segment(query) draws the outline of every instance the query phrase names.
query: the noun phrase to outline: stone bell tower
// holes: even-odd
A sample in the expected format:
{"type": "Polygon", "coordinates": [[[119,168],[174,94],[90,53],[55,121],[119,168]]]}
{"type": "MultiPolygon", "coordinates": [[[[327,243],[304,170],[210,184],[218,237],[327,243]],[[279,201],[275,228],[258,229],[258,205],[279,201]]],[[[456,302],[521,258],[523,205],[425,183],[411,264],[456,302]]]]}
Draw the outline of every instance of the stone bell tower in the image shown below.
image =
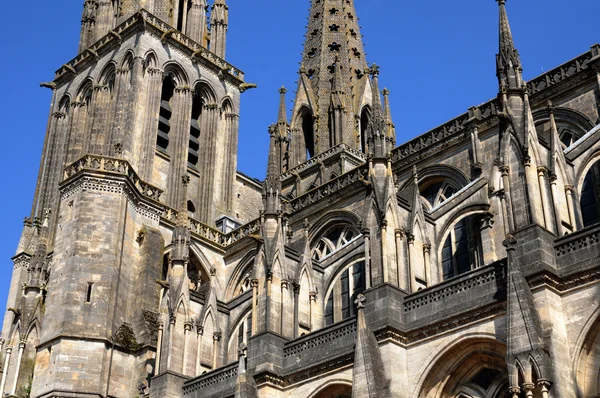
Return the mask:
{"type": "Polygon", "coordinates": [[[211,10],[205,0],[85,0],[78,55],[58,70],[53,81],[42,85],[53,90],[52,108],[31,216],[27,219],[16,255],[2,342],[0,395],[41,397],[68,396],[133,396],[148,387],[148,381],[157,374],[156,360],[160,288],[156,281],[173,279],[168,275],[161,275],[165,238],[177,224],[176,212],[183,212],[213,228],[218,217],[233,217],[240,93],[248,88],[242,72],[224,60],[229,8],[224,0],[216,0],[211,10]],[[180,178],[185,175],[188,181],[183,189],[180,178]]]}

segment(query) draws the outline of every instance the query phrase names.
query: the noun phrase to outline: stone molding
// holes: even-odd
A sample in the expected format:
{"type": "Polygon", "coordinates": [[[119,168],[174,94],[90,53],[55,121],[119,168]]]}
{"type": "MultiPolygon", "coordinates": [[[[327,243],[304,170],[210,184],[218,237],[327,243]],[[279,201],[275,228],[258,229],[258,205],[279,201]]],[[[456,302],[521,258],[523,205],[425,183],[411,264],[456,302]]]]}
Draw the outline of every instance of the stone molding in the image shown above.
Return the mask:
{"type": "Polygon", "coordinates": [[[218,72],[220,76],[226,77],[230,81],[238,88],[244,84],[244,73],[218,56],[162,21],[158,18],[145,10],[140,10],[81,53],[75,58],[61,67],[55,74],[55,81],[59,81],[72,74],[77,74],[87,63],[96,61],[100,54],[108,53],[115,45],[120,45],[125,37],[141,29],[148,31],[153,30],[156,36],[183,52],[183,54],[191,57],[193,62],[205,64],[212,70],[218,72]]]}

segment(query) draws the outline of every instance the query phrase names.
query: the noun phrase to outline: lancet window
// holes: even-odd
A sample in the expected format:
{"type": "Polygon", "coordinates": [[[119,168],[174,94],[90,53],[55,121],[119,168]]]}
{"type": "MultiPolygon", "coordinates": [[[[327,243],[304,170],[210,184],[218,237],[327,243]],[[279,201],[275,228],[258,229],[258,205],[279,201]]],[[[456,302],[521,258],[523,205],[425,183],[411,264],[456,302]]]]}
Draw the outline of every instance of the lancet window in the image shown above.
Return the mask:
{"type": "Polygon", "coordinates": [[[329,292],[325,304],[324,315],[325,325],[330,325],[356,315],[356,306],[355,301],[358,295],[364,291],[366,286],[365,265],[365,261],[361,260],[352,264],[345,269],[336,280],[329,292]]]}
{"type": "Polygon", "coordinates": [[[424,202],[428,208],[434,208],[454,195],[454,194],[461,189],[452,181],[448,179],[443,180],[434,180],[426,183],[420,187],[421,196],[425,199],[424,202]]]}
{"type": "Polygon", "coordinates": [[[188,158],[188,166],[192,167],[196,167],[198,163],[199,157],[198,153],[200,144],[199,145],[200,135],[200,123],[202,114],[203,104],[203,100],[199,93],[195,93],[192,103],[192,113],[191,118],[189,139],[188,158]]]}
{"type": "Polygon", "coordinates": [[[244,345],[248,346],[247,345],[248,341],[252,335],[252,312],[250,312],[244,316],[242,320],[238,323],[236,327],[233,331],[230,337],[228,348],[228,353],[229,361],[231,362],[235,361],[238,357],[238,349],[244,345]]]}
{"type": "Polygon", "coordinates": [[[161,101],[159,115],[158,129],[156,146],[159,151],[166,152],[169,145],[169,135],[171,128],[171,122],[172,112],[171,103],[176,85],[175,82],[171,76],[166,76],[163,82],[161,94],[161,101]]]}
{"type": "Polygon", "coordinates": [[[580,204],[584,227],[590,226],[600,222],[600,160],[591,167],[586,176],[583,185],[580,197],[580,204]]]}
{"type": "Polygon", "coordinates": [[[313,250],[312,258],[316,260],[320,261],[343,248],[344,247],[355,240],[360,235],[351,226],[336,226],[321,237],[313,250]]]}
{"type": "Polygon", "coordinates": [[[482,265],[481,252],[480,220],[478,216],[468,216],[458,221],[454,226],[448,235],[442,248],[441,255],[442,268],[444,280],[460,275],[482,265]]]}

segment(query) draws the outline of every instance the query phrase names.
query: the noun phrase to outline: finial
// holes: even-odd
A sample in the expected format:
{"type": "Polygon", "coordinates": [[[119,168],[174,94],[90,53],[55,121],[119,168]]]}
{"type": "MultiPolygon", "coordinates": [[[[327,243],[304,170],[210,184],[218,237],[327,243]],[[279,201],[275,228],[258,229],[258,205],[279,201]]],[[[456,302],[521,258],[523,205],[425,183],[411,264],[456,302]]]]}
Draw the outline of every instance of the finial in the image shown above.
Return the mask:
{"type": "Polygon", "coordinates": [[[506,4],[506,0],[496,0],[499,4],[500,5],[504,5],[506,4]]]}
{"type": "Polygon", "coordinates": [[[287,89],[283,86],[277,91],[282,95],[285,95],[287,93],[287,89]]]}
{"type": "Polygon", "coordinates": [[[384,88],[382,91],[382,95],[387,96],[391,93],[390,92],[387,88],[384,88]]]}
{"type": "Polygon", "coordinates": [[[369,73],[372,77],[376,77],[379,75],[379,71],[380,67],[377,64],[373,63],[369,69],[369,73]]]}

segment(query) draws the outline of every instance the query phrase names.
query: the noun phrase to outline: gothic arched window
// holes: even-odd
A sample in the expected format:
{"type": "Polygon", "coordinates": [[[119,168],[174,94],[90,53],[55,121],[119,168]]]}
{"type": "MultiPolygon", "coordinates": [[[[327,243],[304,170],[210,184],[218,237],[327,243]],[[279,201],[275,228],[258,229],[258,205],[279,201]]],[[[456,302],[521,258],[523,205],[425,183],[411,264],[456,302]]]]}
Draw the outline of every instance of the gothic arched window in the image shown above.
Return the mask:
{"type": "Polygon", "coordinates": [[[188,265],[187,269],[188,277],[190,284],[189,289],[194,291],[198,291],[211,280],[205,269],[199,260],[194,254],[190,252],[188,265]]]}
{"type": "Polygon", "coordinates": [[[192,112],[191,117],[189,141],[188,156],[188,165],[192,167],[196,167],[198,163],[199,157],[198,153],[200,144],[199,145],[200,133],[200,123],[204,102],[200,94],[201,93],[195,93],[192,103],[192,112]]]}
{"type": "Polygon", "coordinates": [[[306,110],[302,116],[302,129],[305,143],[306,147],[306,159],[312,158],[315,154],[314,131],[314,119],[310,111],[306,110]]]}
{"type": "Polygon", "coordinates": [[[343,320],[356,315],[356,306],[355,301],[357,296],[364,291],[366,287],[365,264],[363,259],[353,263],[346,268],[335,281],[329,292],[325,302],[324,317],[326,326],[343,320]]]}
{"type": "Polygon", "coordinates": [[[360,130],[361,134],[360,139],[360,150],[365,153],[368,151],[367,144],[367,130],[370,119],[370,111],[369,107],[364,107],[361,113],[360,122],[360,130]]]}
{"type": "Polygon", "coordinates": [[[441,257],[443,276],[444,280],[448,279],[467,272],[482,265],[481,255],[482,251],[481,249],[480,220],[478,216],[468,216],[458,221],[454,226],[448,235],[442,248],[441,257]]]}
{"type": "Polygon", "coordinates": [[[430,208],[434,208],[448,199],[461,189],[452,181],[448,179],[435,179],[421,184],[420,189],[421,196],[426,200],[426,205],[430,208]]]}
{"type": "Polygon", "coordinates": [[[584,227],[586,227],[600,222],[600,160],[591,167],[586,176],[583,185],[580,197],[580,204],[584,227]]]}
{"type": "Polygon", "coordinates": [[[315,246],[313,250],[312,258],[316,260],[320,261],[337,251],[341,249],[356,239],[359,235],[354,229],[349,226],[336,226],[321,237],[315,246]]]}
{"type": "Polygon", "coordinates": [[[228,353],[229,361],[232,362],[236,361],[238,358],[238,352],[239,348],[243,345],[247,345],[248,341],[252,335],[252,313],[250,310],[237,324],[230,336],[228,347],[228,353]]]}
{"type": "Polygon", "coordinates": [[[156,145],[158,150],[166,153],[169,143],[169,133],[171,129],[171,123],[170,123],[172,115],[171,101],[173,97],[176,85],[174,79],[170,76],[166,76],[163,82],[161,94],[161,99],[159,115],[157,139],[156,145]]]}

